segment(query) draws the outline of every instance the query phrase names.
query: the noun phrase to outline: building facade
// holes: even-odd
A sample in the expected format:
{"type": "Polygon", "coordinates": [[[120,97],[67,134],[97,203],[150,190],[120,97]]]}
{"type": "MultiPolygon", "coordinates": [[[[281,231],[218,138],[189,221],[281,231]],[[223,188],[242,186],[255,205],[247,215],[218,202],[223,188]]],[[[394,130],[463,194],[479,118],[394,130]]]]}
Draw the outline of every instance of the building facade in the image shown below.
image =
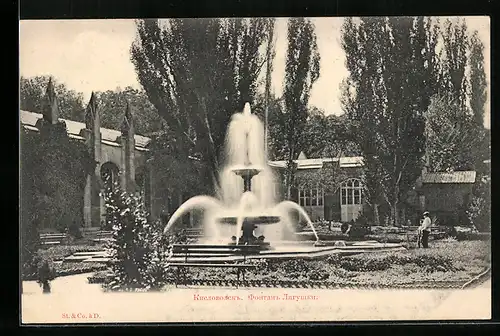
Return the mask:
{"type": "MultiPolygon", "coordinates": [[[[301,186],[299,181],[296,191],[292,193],[293,200],[303,207],[314,222],[323,220],[341,222],[349,222],[356,219],[363,214],[370,216],[371,207],[367,202],[365,188],[363,184],[364,165],[362,157],[351,157],[307,159],[302,152],[296,161],[296,179],[300,181],[303,176],[313,173],[319,175],[324,174],[331,167],[337,176],[328,175],[336,184],[327,191],[320,186],[326,183],[319,183],[317,187],[309,185],[301,186]]],[[[431,173],[424,170],[416,183],[415,188],[408,193],[408,197],[399,205],[401,223],[417,225],[423,211],[429,211],[432,216],[436,216],[440,225],[457,225],[467,220],[464,216],[464,211],[469,201],[476,178],[476,171],[458,171],[451,173],[431,173]]],[[[269,163],[281,176],[286,166],[286,161],[273,161],[269,163]]]]}
{"type": "Polygon", "coordinates": [[[20,118],[21,124],[27,131],[36,133],[40,132],[42,122],[49,122],[54,125],[59,124],[64,125],[69,137],[84,142],[92,158],[96,163],[95,171],[87,176],[85,192],[82,196],[83,202],[84,225],[88,228],[95,227],[100,227],[105,219],[105,208],[102,193],[107,188],[113,188],[115,182],[119,182],[122,188],[129,192],[143,193],[146,199],[150,198],[149,194],[151,179],[150,173],[147,168],[148,146],[151,139],[135,134],[132,112],[128,105],[123,117],[122,127],[120,131],[102,128],[100,124],[100,114],[94,93],[91,97],[87,107],[84,123],[59,118],[59,107],[58,100],[51,81],[49,82],[46,95],[48,107],[42,114],[28,111],[20,111],[20,118]]]}

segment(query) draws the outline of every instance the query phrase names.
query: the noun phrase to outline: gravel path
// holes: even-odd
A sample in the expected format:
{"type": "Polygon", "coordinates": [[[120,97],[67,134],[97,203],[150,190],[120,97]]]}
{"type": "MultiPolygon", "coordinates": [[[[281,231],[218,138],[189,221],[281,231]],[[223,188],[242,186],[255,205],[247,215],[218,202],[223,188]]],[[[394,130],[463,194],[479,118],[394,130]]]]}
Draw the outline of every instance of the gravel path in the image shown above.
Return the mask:
{"type": "Polygon", "coordinates": [[[347,289],[255,288],[248,289],[222,288],[170,288],[160,293],[103,293],[99,284],[87,284],[88,273],[55,279],[52,284],[52,294],[43,295],[39,286],[34,282],[23,282],[22,309],[23,323],[101,323],[124,322],[178,322],[279,321],[341,321],[374,320],[485,319],[491,318],[491,279],[471,290],[371,290],[347,289]]]}

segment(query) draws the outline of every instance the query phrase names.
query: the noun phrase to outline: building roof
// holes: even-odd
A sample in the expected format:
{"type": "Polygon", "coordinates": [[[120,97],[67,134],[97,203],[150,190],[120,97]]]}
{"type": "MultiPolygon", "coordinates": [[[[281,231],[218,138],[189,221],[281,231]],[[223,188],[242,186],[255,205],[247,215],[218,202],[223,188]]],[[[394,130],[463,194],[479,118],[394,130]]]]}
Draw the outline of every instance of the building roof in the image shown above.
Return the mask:
{"type": "MultiPolygon", "coordinates": [[[[323,167],[324,163],[339,162],[341,168],[358,167],[363,167],[363,157],[341,157],[339,158],[330,158],[308,159],[302,159],[294,160],[295,163],[297,163],[297,170],[308,169],[319,169],[323,167]]],[[[271,167],[282,168],[286,168],[286,161],[282,160],[280,161],[270,161],[269,164],[271,167]]]]}
{"type": "MultiPolygon", "coordinates": [[[[20,113],[21,122],[26,129],[33,130],[37,130],[36,124],[39,119],[43,118],[42,114],[26,111],[21,110],[20,113]]],[[[104,128],[101,127],[101,138],[103,143],[108,144],[113,146],[120,145],[119,140],[121,132],[116,130],[104,128]]],[[[73,138],[83,139],[81,136],[81,130],[85,128],[85,124],[81,122],[74,121],[60,118],[60,120],[65,122],[67,130],[69,136],[73,138]]],[[[139,135],[134,135],[136,149],[143,150],[147,147],[151,140],[150,138],[139,135]]]]}
{"type": "Polygon", "coordinates": [[[456,171],[451,173],[440,172],[424,173],[422,176],[422,184],[430,184],[449,183],[451,184],[456,183],[458,184],[463,183],[467,184],[474,183],[476,178],[476,171],[456,171]]]}

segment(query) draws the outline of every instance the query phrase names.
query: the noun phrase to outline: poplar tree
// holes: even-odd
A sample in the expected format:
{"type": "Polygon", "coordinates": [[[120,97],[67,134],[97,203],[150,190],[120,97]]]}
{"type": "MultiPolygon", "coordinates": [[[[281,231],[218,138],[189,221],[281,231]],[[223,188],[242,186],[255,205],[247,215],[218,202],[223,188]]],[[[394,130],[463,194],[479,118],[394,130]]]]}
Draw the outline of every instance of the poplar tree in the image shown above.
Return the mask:
{"type": "Polygon", "coordinates": [[[368,198],[374,208],[375,218],[379,201],[388,204],[390,208],[389,219],[395,225],[399,224],[399,207],[421,172],[425,142],[424,135],[424,114],[430,99],[422,97],[422,89],[432,81],[435,70],[430,67],[429,59],[433,60],[433,51],[427,47],[435,42],[426,33],[425,22],[422,18],[362,18],[359,24],[350,19],[345,20],[341,42],[346,54],[349,77],[343,84],[343,92],[342,103],[345,111],[353,122],[359,135],[358,141],[365,161],[368,198]]]}
{"type": "Polygon", "coordinates": [[[469,60],[470,70],[470,104],[476,124],[482,126],[484,125],[485,106],[487,98],[487,84],[484,66],[484,46],[478,35],[478,31],[475,31],[470,39],[470,56],[469,60]]]}
{"type": "Polygon", "coordinates": [[[320,56],[318,50],[314,26],[310,19],[303,18],[291,18],[288,20],[287,33],[288,43],[285,70],[284,89],[283,93],[285,113],[284,114],[284,131],[286,139],[286,158],[287,164],[285,181],[288,199],[292,198],[292,187],[294,183],[294,179],[295,171],[294,162],[301,150],[300,139],[302,133],[306,125],[308,116],[308,104],[312,86],[319,77],[319,72],[320,56]]]}

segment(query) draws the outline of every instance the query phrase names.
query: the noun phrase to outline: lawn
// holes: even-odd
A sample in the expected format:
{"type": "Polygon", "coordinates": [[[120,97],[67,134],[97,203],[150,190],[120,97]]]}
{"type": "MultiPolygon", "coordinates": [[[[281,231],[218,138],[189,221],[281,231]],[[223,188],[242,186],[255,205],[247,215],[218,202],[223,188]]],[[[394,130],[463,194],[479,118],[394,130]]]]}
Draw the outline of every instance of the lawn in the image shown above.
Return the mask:
{"type": "MultiPolygon", "coordinates": [[[[442,240],[433,242],[430,249],[416,249],[387,253],[370,253],[353,256],[344,256],[332,255],[319,260],[309,260],[303,259],[268,261],[257,261],[259,267],[254,271],[248,272],[246,278],[250,280],[256,280],[274,283],[294,281],[298,282],[323,283],[327,282],[340,287],[354,286],[363,287],[367,286],[372,287],[402,288],[413,287],[458,288],[488,268],[490,264],[490,243],[485,241],[450,241],[442,240]]],[[[235,279],[234,271],[223,269],[200,269],[188,270],[187,278],[196,279],[235,279]]]]}

